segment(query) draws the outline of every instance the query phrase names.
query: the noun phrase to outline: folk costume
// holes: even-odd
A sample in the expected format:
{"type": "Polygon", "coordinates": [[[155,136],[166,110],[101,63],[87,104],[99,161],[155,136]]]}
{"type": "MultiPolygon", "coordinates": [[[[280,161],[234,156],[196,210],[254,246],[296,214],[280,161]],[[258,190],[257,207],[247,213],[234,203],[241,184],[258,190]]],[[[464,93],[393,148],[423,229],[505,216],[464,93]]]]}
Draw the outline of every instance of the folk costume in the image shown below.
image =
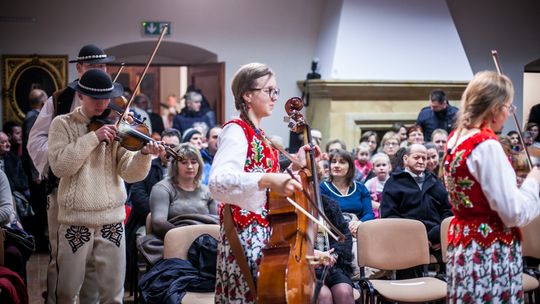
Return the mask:
{"type": "MultiPolygon", "coordinates": [[[[56,289],[58,272],[56,263],[58,240],[58,215],[57,192],[58,180],[49,169],[48,152],[48,139],[50,126],[52,121],[56,116],[69,113],[81,105],[75,89],[77,80],[75,80],[66,87],[57,91],[46,101],[30,131],[27,146],[29,154],[34,164],[41,177],[47,177],[47,191],[49,194],[47,197],[47,216],[49,243],[51,252],[47,272],[47,303],[56,303],[56,289]]],[[[89,260],[86,267],[87,272],[84,284],[80,291],[79,298],[81,304],[94,303],[98,302],[98,286],[94,283],[96,280],[96,274],[93,260],[89,260]]],[[[81,48],[76,59],[68,61],[71,63],[104,64],[114,61],[115,57],[107,55],[97,46],[90,44],[81,48]]]]}
{"type": "Polygon", "coordinates": [[[235,229],[244,252],[253,278],[257,277],[258,269],[262,256],[262,250],[270,236],[269,223],[267,219],[268,211],[268,204],[265,190],[260,190],[258,184],[264,173],[274,173],[279,171],[278,156],[276,151],[266,144],[262,130],[255,130],[245,121],[241,119],[233,119],[224,125],[224,129],[219,138],[219,148],[215,156],[209,180],[209,188],[214,198],[221,201],[219,210],[220,218],[220,236],[218,251],[215,298],[216,303],[255,303],[255,299],[250,293],[248,285],[242,273],[225,232],[224,219],[225,205],[230,204],[235,229]]]}
{"type": "MultiPolygon", "coordinates": [[[[455,218],[451,222],[448,233],[448,253],[447,272],[449,277],[448,284],[448,303],[523,303],[521,236],[519,228],[534,219],[540,212],[539,184],[532,179],[526,179],[519,190],[516,185],[516,175],[495,134],[491,129],[483,128],[480,131],[459,142],[452,148],[444,160],[444,176],[455,218]]],[[[457,135],[451,134],[449,142],[457,135]]]]}
{"type": "MultiPolygon", "coordinates": [[[[151,156],[126,150],[116,141],[110,144],[100,142],[95,132],[88,132],[89,118],[83,113],[82,108],[77,108],[72,113],[58,116],[52,121],[49,133],[48,156],[50,166],[55,175],[60,178],[57,195],[58,213],[58,238],[57,267],[58,271],[56,297],[58,303],[73,303],[83,283],[86,270],[84,266],[89,259],[94,259],[98,278],[97,283],[99,287],[99,301],[103,303],[123,303],[123,285],[125,270],[125,242],[123,221],[125,217],[124,203],[127,196],[123,181],[132,183],[144,179],[150,168],[151,156]]],[[[85,95],[95,98],[113,98],[121,95],[123,90],[119,84],[113,84],[107,74],[100,70],[93,69],[86,72],[77,84],[76,90],[85,95]]]]}

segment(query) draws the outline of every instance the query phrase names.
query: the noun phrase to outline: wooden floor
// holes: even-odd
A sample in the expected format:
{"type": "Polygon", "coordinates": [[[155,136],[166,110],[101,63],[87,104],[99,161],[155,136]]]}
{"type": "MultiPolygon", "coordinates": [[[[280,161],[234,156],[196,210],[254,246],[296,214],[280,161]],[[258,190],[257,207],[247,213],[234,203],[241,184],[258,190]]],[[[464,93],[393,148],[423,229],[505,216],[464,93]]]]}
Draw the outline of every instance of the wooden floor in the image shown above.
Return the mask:
{"type": "MultiPolygon", "coordinates": [[[[42,295],[46,288],[46,273],[47,267],[49,260],[49,253],[36,253],[31,256],[29,261],[27,264],[28,290],[30,304],[41,304],[45,302],[42,295]]],[[[126,293],[126,295],[124,298],[124,303],[133,303],[133,296],[129,297],[129,293],[126,293]]]]}

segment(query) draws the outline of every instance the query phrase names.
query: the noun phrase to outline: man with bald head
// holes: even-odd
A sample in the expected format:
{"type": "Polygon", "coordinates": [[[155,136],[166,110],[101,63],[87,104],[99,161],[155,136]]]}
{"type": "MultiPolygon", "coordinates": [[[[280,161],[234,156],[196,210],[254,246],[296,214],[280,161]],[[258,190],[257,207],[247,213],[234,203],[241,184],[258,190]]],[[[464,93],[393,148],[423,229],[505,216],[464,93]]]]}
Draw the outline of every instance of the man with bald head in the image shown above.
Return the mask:
{"type": "Polygon", "coordinates": [[[431,249],[437,251],[440,247],[440,224],[443,219],[452,215],[451,207],[449,203],[448,194],[442,182],[432,173],[426,170],[427,150],[423,145],[417,144],[411,144],[407,149],[403,157],[404,169],[393,172],[385,185],[380,206],[380,213],[382,218],[400,218],[415,219],[421,221],[426,227],[431,249]]]}

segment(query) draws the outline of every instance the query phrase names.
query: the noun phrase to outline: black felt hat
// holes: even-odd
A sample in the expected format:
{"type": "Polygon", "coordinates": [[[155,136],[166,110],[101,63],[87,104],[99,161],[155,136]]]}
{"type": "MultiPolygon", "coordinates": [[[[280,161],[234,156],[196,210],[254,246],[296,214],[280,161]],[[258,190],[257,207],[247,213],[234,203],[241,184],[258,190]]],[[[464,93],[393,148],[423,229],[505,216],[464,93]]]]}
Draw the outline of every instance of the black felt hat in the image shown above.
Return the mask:
{"type": "Polygon", "coordinates": [[[113,83],[110,77],[107,73],[102,70],[98,69],[91,69],[84,73],[80,79],[69,84],[72,88],[81,93],[88,96],[98,99],[102,99],[113,98],[118,97],[122,95],[124,90],[121,84],[117,83],[113,83]]]}
{"type": "Polygon", "coordinates": [[[76,63],[101,64],[108,63],[114,61],[115,57],[106,55],[103,50],[95,45],[91,44],[90,45],[86,45],[81,48],[79,52],[78,57],[74,60],[68,61],[71,63],[76,63]]]}

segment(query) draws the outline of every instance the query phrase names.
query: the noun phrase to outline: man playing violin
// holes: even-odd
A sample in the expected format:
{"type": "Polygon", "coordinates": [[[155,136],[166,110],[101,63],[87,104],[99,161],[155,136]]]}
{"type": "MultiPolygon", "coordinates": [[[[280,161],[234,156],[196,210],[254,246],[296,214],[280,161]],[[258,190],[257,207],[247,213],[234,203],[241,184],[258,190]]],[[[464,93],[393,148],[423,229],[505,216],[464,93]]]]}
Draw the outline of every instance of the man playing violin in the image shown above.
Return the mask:
{"type": "MultiPolygon", "coordinates": [[[[48,197],[47,216],[50,250],[51,250],[49,263],[47,271],[47,303],[56,303],[56,285],[57,270],[56,266],[57,244],[57,234],[58,228],[57,215],[58,213],[56,201],[57,179],[48,168],[48,139],[49,129],[52,121],[55,116],[68,113],[72,111],[81,104],[75,92],[75,89],[69,86],[55,92],[46,102],[39,114],[30,132],[27,147],[30,156],[37,170],[42,178],[47,177],[48,189],[48,197]]],[[[87,71],[91,69],[98,69],[106,71],[106,64],[112,62],[115,58],[104,53],[104,51],[95,45],[89,44],[81,48],[76,59],[70,61],[70,63],[76,63],[76,68],[79,78],[87,71]]],[[[98,291],[97,287],[91,283],[85,284],[96,280],[85,280],[85,282],[79,296],[80,304],[97,303],[98,291]]],[[[87,277],[95,276],[95,272],[93,269],[93,261],[89,261],[87,268],[87,277]]]]}
{"type": "Polygon", "coordinates": [[[48,156],[51,169],[60,179],[57,196],[58,212],[58,245],[57,264],[58,274],[56,294],[58,303],[73,303],[84,281],[86,263],[90,258],[95,261],[99,290],[99,302],[104,303],[122,303],[125,268],[125,245],[123,221],[125,217],[124,204],[126,197],[124,181],[131,183],[144,179],[150,168],[151,154],[158,155],[164,148],[159,144],[151,142],[138,152],[132,152],[125,149],[116,140],[117,130],[115,125],[104,125],[95,131],[88,131],[87,125],[92,117],[101,115],[106,109],[111,98],[120,96],[123,91],[122,85],[112,82],[108,74],[101,70],[93,69],[86,72],[74,86],[82,106],[70,113],[58,116],[52,121],[49,133],[48,156]]]}

